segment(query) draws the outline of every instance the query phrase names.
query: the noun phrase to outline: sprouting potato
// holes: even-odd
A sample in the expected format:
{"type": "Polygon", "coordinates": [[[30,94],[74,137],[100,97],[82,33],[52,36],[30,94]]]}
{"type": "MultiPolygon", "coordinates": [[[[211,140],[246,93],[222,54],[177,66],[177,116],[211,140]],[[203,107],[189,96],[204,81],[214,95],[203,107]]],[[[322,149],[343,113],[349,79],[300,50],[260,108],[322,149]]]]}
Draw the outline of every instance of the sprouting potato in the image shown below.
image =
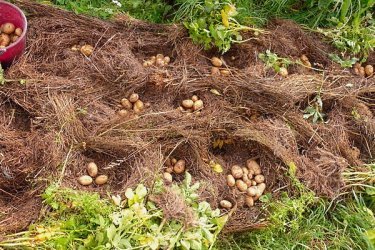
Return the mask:
{"type": "Polygon", "coordinates": [[[137,93],[134,93],[130,95],[129,100],[131,103],[135,103],[137,100],[138,102],[139,96],[137,93]]]}
{"type": "Polygon", "coordinates": [[[364,69],[365,73],[367,76],[371,76],[374,72],[374,69],[372,65],[366,65],[364,69]]]}
{"type": "Polygon", "coordinates": [[[104,175],[98,175],[100,176],[96,177],[95,182],[97,185],[102,185],[106,183],[107,183],[108,179],[108,176],[104,175]]]}
{"type": "Polygon", "coordinates": [[[256,175],[254,178],[255,182],[259,184],[259,183],[263,183],[265,179],[263,175],[256,175]]]}
{"type": "Polygon", "coordinates": [[[194,102],[193,105],[193,109],[194,111],[201,110],[203,107],[203,102],[202,100],[198,100],[194,102]]]}
{"type": "Polygon", "coordinates": [[[246,195],[245,202],[248,207],[250,207],[254,206],[254,199],[251,197],[247,196],[246,195]]]}
{"type": "Polygon", "coordinates": [[[220,200],[220,206],[223,208],[229,209],[232,208],[232,203],[231,202],[226,200],[222,200],[221,202],[220,200]]]}
{"type": "Polygon", "coordinates": [[[236,183],[235,178],[231,175],[227,175],[227,185],[231,187],[234,187],[236,183]]]}
{"type": "Polygon", "coordinates": [[[198,96],[194,95],[193,95],[191,99],[194,103],[195,102],[199,100],[198,96]]]}
{"type": "Polygon", "coordinates": [[[176,174],[180,174],[184,172],[185,170],[185,160],[178,160],[174,166],[173,169],[176,174]]]}
{"type": "Polygon", "coordinates": [[[256,196],[258,193],[258,188],[256,186],[252,186],[247,189],[247,194],[250,196],[256,196]]]}
{"type": "Polygon", "coordinates": [[[127,98],[123,98],[121,101],[121,105],[126,109],[132,109],[132,104],[127,98]]]}
{"type": "Polygon", "coordinates": [[[243,174],[242,168],[241,167],[237,165],[233,165],[231,169],[231,174],[232,172],[233,177],[237,179],[242,178],[243,174]]]}
{"type": "Polygon", "coordinates": [[[163,175],[164,180],[168,183],[172,183],[173,179],[172,175],[170,173],[166,172],[164,172],[163,175]]]}
{"type": "Polygon", "coordinates": [[[193,107],[194,103],[191,99],[187,99],[182,101],[182,106],[187,109],[189,109],[193,107]]]}
{"type": "Polygon", "coordinates": [[[257,175],[261,174],[261,169],[259,165],[255,160],[251,159],[250,159],[248,160],[247,161],[247,168],[249,169],[249,173],[252,173],[253,175],[257,175]],[[251,171],[252,169],[253,173],[251,171]]]}
{"type": "Polygon", "coordinates": [[[223,64],[222,60],[217,57],[212,57],[211,60],[212,65],[216,67],[221,67],[223,64]]]}
{"type": "Polygon", "coordinates": [[[288,70],[284,67],[280,67],[279,71],[279,75],[281,75],[283,77],[287,77],[288,75],[288,70]]]}
{"type": "Polygon", "coordinates": [[[10,43],[10,39],[9,35],[8,35],[4,33],[0,34],[0,46],[3,47],[7,47],[10,43]]]}
{"type": "Polygon", "coordinates": [[[212,67],[211,70],[211,75],[215,76],[213,75],[217,76],[215,75],[220,75],[221,73],[220,74],[220,69],[217,67],[212,67]]]}
{"type": "Polygon", "coordinates": [[[248,188],[245,182],[241,180],[236,180],[236,186],[241,192],[245,192],[247,189],[248,188]]]}
{"type": "Polygon", "coordinates": [[[88,175],[92,177],[96,177],[98,173],[98,169],[97,165],[93,162],[91,162],[87,164],[87,169],[88,175]]]}
{"type": "Polygon", "coordinates": [[[23,31],[21,28],[16,28],[14,32],[15,35],[20,37],[22,35],[23,31]]]}
{"type": "Polygon", "coordinates": [[[84,175],[78,178],[78,183],[84,186],[88,186],[88,185],[92,184],[93,180],[92,177],[91,177],[87,175],[84,175]]]}
{"type": "Polygon", "coordinates": [[[6,23],[2,25],[2,29],[1,31],[6,34],[10,35],[11,34],[15,31],[15,25],[12,23],[6,23]]]}
{"type": "Polygon", "coordinates": [[[92,55],[94,50],[93,46],[89,45],[85,45],[83,46],[82,46],[80,50],[82,54],[88,57],[92,55]]]}

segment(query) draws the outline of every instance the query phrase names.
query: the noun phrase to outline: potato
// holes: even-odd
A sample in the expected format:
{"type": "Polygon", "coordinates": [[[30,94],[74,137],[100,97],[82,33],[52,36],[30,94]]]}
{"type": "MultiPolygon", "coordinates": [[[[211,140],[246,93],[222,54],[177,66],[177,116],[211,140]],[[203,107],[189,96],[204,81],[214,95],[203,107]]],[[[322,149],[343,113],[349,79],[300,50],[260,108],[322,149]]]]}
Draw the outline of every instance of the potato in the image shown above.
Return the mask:
{"type": "Polygon", "coordinates": [[[156,56],[156,60],[159,59],[164,59],[164,55],[162,54],[157,54],[156,56]]]}
{"type": "Polygon", "coordinates": [[[15,25],[12,23],[6,23],[2,25],[2,29],[1,31],[6,34],[10,35],[11,34],[15,31],[15,25]]]}
{"type": "Polygon", "coordinates": [[[364,67],[360,67],[359,70],[359,75],[363,77],[366,75],[365,68],[364,67]]]}
{"type": "Polygon", "coordinates": [[[117,114],[122,117],[126,117],[128,115],[128,111],[124,109],[120,109],[122,110],[117,111],[117,114]]]}
{"type": "Polygon", "coordinates": [[[16,28],[14,32],[15,35],[20,37],[22,35],[23,31],[21,28],[16,28]]]}
{"type": "Polygon", "coordinates": [[[355,75],[359,75],[360,73],[359,72],[359,68],[354,68],[353,71],[355,75]]]}
{"type": "Polygon", "coordinates": [[[263,175],[256,175],[254,178],[255,182],[259,184],[259,183],[263,183],[265,179],[263,175]]]}
{"type": "Polygon", "coordinates": [[[170,173],[166,172],[163,173],[163,177],[165,181],[165,182],[170,183],[172,183],[173,179],[172,175],[170,173]]]}
{"type": "Polygon", "coordinates": [[[203,109],[203,102],[202,100],[198,100],[194,102],[193,105],[193,110],[195,111],[203,109]]]}
{"type": "Polygon", "coordinates": [[[230,76],[231,73],[230,70],[224,69],[222,70],[220,70],[220,74],[224,76],[230,76]]]}
{"type": "Polygon", "coordinates": [[[242,168],[241,167],[237,165],[233,165],[231,169],[231,174],[232,172],[233,177],[237,179],[242,178],[243,174],[242,168]]]}
{"type": "Polygon", "coordinates": [[[216,67],[212,67],[211,70],[211,75],[216,76],[221,74],[220,71],[220,69],[216,67]]]}
{"type": "Polygon", "coordinates": [[[86,186],[92,184],[93,180],[92,177],[91,177],[87,175],[84,175],[78,178],[78,183],[84,186],[86,186]]]}
{"type": "Polygon", "coordinates": [[[131,103],[134,103],[139,100],[139,95],[136,93],[134,93],[130,95],[129,100],[131,103]]]}
{"type": "Polygon", "coordinates": [[[361,66],[361,64],[357,62],[358,63],[355,63],[353,67],[359,69],[361,66]]]}
{"type": "Polygon", "coordinates": [[[16,42],[19,38],[19,36],[15,35],[11,35],[11,39],[10,37],[11,41],[11,43],[12,43],[16,42]]]}
{"type": "Polygon", "coordinates": [[[177,163],[177,159],[175,158],[171,158],[171,162],[173,165],[177,163]]]}
{"type": "Polygon", "coordinates": [[[248,188],[245,182],[241,180],[236,180],[236,186],[238,189],[239,190],[242,192],[245,192],[247,189],[248,188]]]}
{"type": "Polygon", "coordinates": [[[229,209],[232,208],[232,203],[226,200],[222,200],[221,202],[220,200],[220,206],[223,208],[229,209]]]}
{"type": "Polygon", "coordinates": [[[164,62],[165,64],[169,64],[169,63],[171,60],[169,56],[165,56],[164,58],[164,62]]]}
{"type": "Polygon", "coordinates": [[[248,177],[250,180],[253,179],[253,175],[249,170],[248,177]]]}
{"type": "Polygon", "coordinates": [[[253,180],[252,181],[252,186],[256,186],[257,184],[257,182],[253,180]]]}
{"type": "Polygon", "coordinates": [[[121,101],[121,105],[125,108],[128,109],[132,109],[132,104],[127,98],[123,98],[121,101]]]}
{"type": "Polygon", "coordinates": [[[80,50],[82,54],[88,57],[92,55],[94,50],[94,48],[90,45],[85,45],[83,46],[82,46],[80,50]]]}
{"type": "Polygon", "coordinates": [[[189,109],[193,107],[194,103],[191,99],[187,99],[182,101],[182,106],[187,109],[189,109]]]}
{"type": "Polygon", "coordinates": [[[211,60],[212,65],[216,67],[221,67],[223,64],[222,60],[217,57],[212,57],[211,60]]]}
{"type": "Polygon", "coordinates": [[[185,160],[178,160],[174,166],[173,169],[176,174],[180,174],[184,172],[185,170],[185,160]]]}
{"type": "Polygon", "coordinates": [[[156,64],[155,62],[156,66],[161,66],[161,67],[165,66],[164,58],[157,58],[156,60],[156,64]]]}
{"type": "Polygon", "coordinates": [[[147,60],[143,62],[143,66],[146,67],[152,66],[154,63],[149,60],[147,60]]]}
{"type": "Polygon", "coordinates": [[[98,173],[98,169],[97,165],[93,162],[91,162],[87,164],[87,171],[88,175],[92,177],[96,177],[98,173]]]}
{"type": "Polygon", "coordinates": [[[365,70],[365,74],[368,76],[370,76],[374,73],[374,69],[372,65],[366,65],[364,69],[365,70]]]}
{"type": "Polygon", "coordinates": [[[245,174],[247,179],[249,177],[247,175],[249,174],[249,170],[245,167],[242,167],[242,172],[243,170],[244,176],[245,174]]]}
{"type": "Polygon", "coordinates": [[[5,47],[7,47],[10,43],[10,39],[9,35],[3,33],[1,34],[0,35],[0,46],[5,47]]]}
{"type": "Polygon", "coordinates": [[[261,183],[257,186],[258,194],[258,195],[262,195],[264,193],[266,186],[266,184],[265,183],[261,183]]]}
{"type": "Polygon", "coordinates": [[[231,187],[234,187],[236,183],[235,178],[231,175],[227,175],[227,179],[226,177],[227,181],[227,185],[231,187]]]}
{"type": "Polygon", "coordinates": [[[248,188],[247,191],[247,195],[252,196],[254,196],[258,194],[258,188],[256,186],[252,186],[248,188]]]}
{"type": "Polygon", "coordinates": [[[144,104],[141,100],[137,100],[134,104],[134,107],[132,108],[136,108],[135,107],[140,110],[142,110],[140,111],[144,110],[144,104]]]}
{"type": "Polygon", "coordinates": [[[250,207],[254,206],[254,199],[251,197],[247,196],[246,195],[245,202],[248,207],[250,207]]]}
{"type": "Polygon", "coordinates": [[[309,60],[307,56],[303,54],[303,56],[302,54],[300,58],[302,62],[308,62],[309,60]]]}
{"type": "Polygon", "coordinates": [[[288,70],[286,68],[282,67],[280,67],[279,72],[278,71],[279,75],[281,75],[283,77],[287,77],[288,75],[288,70]]]}
{"type": "Polygon", "coordinates": [[[198,96],[194,95],[193,95],[191,99],[194,103],[195,102],[199,100],[198,96]]]}
{"type": "Polygon", "coordinates": [[[98,175],[100,176],[96,177],[95,182],[97,185],[101,185],[106,184],[108,180],[108,176],[104,175],[98,175]]]}
{"type": "Polygon", "coordinates": [[[261,169],[259,165],[255,160],[250,159],[248,160],[247,161],[247,167],[249,170],[249,172],[253,171],[253,174],[257,175],[261,174],[261,169]]]}
{"type": "Polygon", "coordinates": [[[312,64],[308,61],[303,61],[303,65],[309,68],[313,67],[312,66],[312,64]]]}

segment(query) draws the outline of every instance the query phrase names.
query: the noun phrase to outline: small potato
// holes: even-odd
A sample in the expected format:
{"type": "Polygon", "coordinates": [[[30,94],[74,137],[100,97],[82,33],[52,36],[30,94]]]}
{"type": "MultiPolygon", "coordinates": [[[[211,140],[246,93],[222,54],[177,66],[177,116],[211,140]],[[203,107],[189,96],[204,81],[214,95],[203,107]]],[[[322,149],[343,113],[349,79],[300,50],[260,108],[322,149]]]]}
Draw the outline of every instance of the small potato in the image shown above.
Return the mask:
{"type": "Polygon", "coordinates": [[[160,66],[161,67],[165,66],[165,64],[164,59],[158,58],[156,60],[156,64],[155,62],[156,66],[160,66]]]}
{"type": "Polygon", "coordinates": [[[227,185],[231,187],[234,187],[236,183],[235,178],[231,175],[227,175],[227,185]]]}
{"type": "Polygon", "coordinates": [[[136,107],[140,110],[143,110],[144,108],[144,104],[141,100],[137,100],[134,104],[134,107],[136,107]]]}
{"type": "Polygon", "coordinates": [[[258,188],[256,186],[252,186],[247,189],[247,194],[250,196],[256,196],[258,193],[258,188]]]}
{"type": "Polygon", "coordinates": [[[84,175],[78,178],[78,183],[84,186],[88,186],[88,185],[92,184],[93,180],[92,177],[91,177],[87,175],[84,175]]]}
{"type": "Polygon", "coordinates": [[[222,60],[217,57],[212,57],[211,60],[212,65],[216,67],[221,67],[223,64],[222,60]]]}
{"type": "Polygon", "coordinates": [[[278,71],[279,75],[281,75],[283,77],[287,77],[288,75],[288,70],[286,68],[282,67],[280,67],[279,72],[278,71]]]}
{"type": "Polygon", "coordinates": [[[169,56],[165,56],[164,58],[164,62],[165,64],[169,64],[171,60],[169,56]]]}
{"type": "Polygon", "coordinates": [[[245,202],[248,207],[250,207],[254,206],[254,199],[251,197],[247,196],[246,195],[245,202]]]}
{"type": "Polygon", "coordinates": [[[252,186],[256,186],[257,184],[255,180],[252,180],[252,186]]]}
{"type": "Polygon", "coordinates": [[[125,117],[129,114],[127,110],[123,109],[122,109],[118,111],[117,110],[117,114],[122,117],[125,117]]]}
{"type": "Polygon", "coordinates": [[[357,62],[358,63],[355,63],[353,67],[359,69],[361,66],[361,64],[357,62]]]}
{"type": "Polygon", "coordinates": [[[254,178],[255,182],[259,184],[259,183],[263,183],[265,179],[263,175],[256,175],[254,178]]]}
{"type": "Polygon", "coordinates": [[[121,101],[121,105],[126,109],[132,109],[132,104],[127,98],[123,98],[121,101]]]}
{"type": "Polygon", "coordinates": [[[194,102],[193,105],[193,110],[195,111],[203,109],[203,102],[202,100],[198,100],[194,102]]]}
{"type": "Polygon", "coordinates": [[[353,70],[353,71],[355,75],[359,75],[359,68],[356,68],[356,66],[353,70]]]}
{"type": "Polygon", "coordinates": [[[157,54],[156,57],[156,59],[164,59],[164,55],[162,54],[157,54]]]}
{"type": "Polygon", "coordinates": [[[0,34],[0,46],[5,47],[7,47],[10,43],[11,40],[10,39],[9,35],[2,33],[4,34],[0,34]]]}
{"type": "Polygon", "coordinates": [[[250,180],[253,179],[253,175],[249,170],[248,177],[250,180]]]}
{"type": "Polygon", "coordinates": [[[22,35],[23,31],[21,28],[16,28],[14,32],[15,35],[20,37],[22,35]]]}
{"type": "Polygon", "coordinates": [[[10,39],[11,39],[11,43],[12,43],[16,42],[19,38],[20,37],[16,35],[12,35],[10,39]]]}
{"type": "Polygon", "coordinates": [[[364,67],[360,67],[359,70],[359,75],[363,77],[366,75],[365,68],[364,67]]]}
{"type": "Polygon", "coordinates": [[[221,202],[220,200],[220,206],[223,208],[229,209],[232,208],[232,203],[226,200],[222,200],[221,202]]]}
{"type": "Polygon", "coordinates": [[[199,100],[198,96],[194,95],[193,95],[191,99],[194,103],[195,102],[199,100]]]}
{"type": "Polygon", "coordinates": [[[242,178],[243,174],[242,168],[241,167],[237,165],[233,165],[231,169],[231,174],[232,172],[233,177],[237,179],[242,178]]]}
{"type": "Polygon", "coordinates": [[[313,67],[312,66],[312,64],[308,61],[303,61],[303,65],[309,68],[313,67]]]}
{"type": "Polygon", "coordinates": [[[248,160],[247,161],[247,167],[249,170],[249,172],[253,171],[253,174],[257,175],[261,174],[261,169],[259,165],[255,160],[250,159],[248,160]]]}
{"type": "Polygon", "coordinates": [[[149,60],[147,60],[143,62],[143,66],[145,67],[149,67],[153,65],[154,63],[149,60]]]}
{"type": "Polygon", "coordinates": [[[249,170],[245,167],[242,167],[242,170],[245,176],[246,175],[248,177],[247,175],[249,174],[249,170]]]}
{"type": "Polygon", "coordinates": [[[371,76],[374,72],[374,69],[372,65],[366,65],[364,71],[365,69],[365,73],[367,76],[371,76]]]}
{"type": "Polygon", "coordinates": [[[231,73],[230,70],[224,69],[222,70],[220,70],[221,75],[226,76],[230,76],[231,73]]]}
{"type": "Polygon", "coordinates": [[[180,174],[184,172],[185,170],[185,160],[178,160],[174,166],[173,169],[176,174],[180,174]]]}
{"type": "Polygon", "coordinates": [[[89,45],[85,45],[83,46],[82,46],[80,50],[82,54],[88,57],[92,55],[94,50],[93,46],[89,45]]]}
{"type": "Polygon", "coordinates": [[[104,175],[98,175],[100,176],[96,177],[95,182],[97,185],[102,185],[106,183],[107,183],[108,179],[108,176],[104,175]]]}
{"type": "Polygon", "coordinates": [[[236,186],[241,192],[245,192],[247,189],[248,188],[245,182],[241,180],[236,180],[236,186]]]}
{"type": "Polygon", "coordinates": [[[182,106],[187,109],[189,109],[193,107],[194,103],[191,99],[187,99],[182,101],[182,106]]]}
{"type": "Polygon", "coordinates": [[[171,162],[174,166],[177,162],[177,159],[176,158],[172,158],[171,161],[171,162]]]}
{"type": "Polygon", "coordinates": [[[164,180],[168,183],[172,183],[173,179],[172,175],[170,173],[166,172],[164,172],[163,175],[164,180]]]}
{"type": "Polygon", "coordinates": [[[15,31],[15,25],[12,23],[6,23],[2,25],[2,29],[1,31],[6,34],[10,35],[11,34],[15,31]]]}
{"type": "Polygon", "coordinates": [[[307,56],[303,54],[303,56],[302,54],[300,58],[302,62],[308,62],[309,60],[307,56]]]}
{"type": "Polygon", "coordinates": [[[91,162],[87,164],[87,171],[88,175],[92,177],[96,177],[98,173],[98,169],[97,165],[93,162],[91,162]]]}
{"type": "Polygon", "coordinates": [[[217,76],[221,74],[220,71],[221,70],[217,67],[212,67],[211,70],[211,75],[213,76],[217,76]]]}
{"type": "Polygon", "coordinates": [[[134,93],[130,95],[129,100],[131,103],[134,103],[139,100],[139,95],[136,93],[134,93]]]}
{"type": "Polygon", "coordinates": [[[258,195],[262,195],[264,193],[266,186],[266,184],[265,183],[261,183],[257,186],[258,194],[258,195]]]}

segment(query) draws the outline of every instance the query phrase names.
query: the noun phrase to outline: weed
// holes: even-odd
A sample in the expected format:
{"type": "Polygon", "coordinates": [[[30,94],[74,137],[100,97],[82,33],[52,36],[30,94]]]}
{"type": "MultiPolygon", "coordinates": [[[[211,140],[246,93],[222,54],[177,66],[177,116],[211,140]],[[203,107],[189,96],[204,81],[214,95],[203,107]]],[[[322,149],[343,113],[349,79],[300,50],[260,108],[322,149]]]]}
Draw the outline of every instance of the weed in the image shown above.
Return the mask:
{"type": "Polygon", "coordinates": [[[320,93],[318,93],[309,104],[307,108],[304,111],[303,119],[311,119],[312,117],[312,121],[314,124],[318,122],[325,122],[325,118],[326,116],[323,112],[323,103],[321,99],[320,93]]]}
{"type": "Polygon", "coordinates": [[[279,72],[281,67],[288,68],[288,66],[295,63],[287,58],[284,58],[280,57],[276,54],[271,52],[270,50],[266,50],[266,54],[262,53],[259,54],[259,58],[266,64],[266,68],[272,68],[276,71],[274,72],[279,72]]]}

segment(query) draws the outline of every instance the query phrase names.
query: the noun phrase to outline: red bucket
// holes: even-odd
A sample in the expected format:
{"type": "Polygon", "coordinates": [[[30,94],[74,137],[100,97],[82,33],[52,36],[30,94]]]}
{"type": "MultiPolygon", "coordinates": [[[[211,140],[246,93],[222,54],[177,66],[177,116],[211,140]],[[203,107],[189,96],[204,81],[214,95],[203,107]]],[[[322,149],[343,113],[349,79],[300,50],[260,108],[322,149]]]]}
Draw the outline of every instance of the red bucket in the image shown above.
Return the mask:
{"type": "Polygon", "coordinates": [[[3,48],[0,48],[0,61],[1,65],[5,67],[8,66],[24,52],[26,44],[27,21],[23,12],[19,8],[14,5],[4,1],[0,0],[0,25],[9,22],[14,24],[16,28],[22,28],[23,32],[19,39],[7,47],[3,48]]]}

